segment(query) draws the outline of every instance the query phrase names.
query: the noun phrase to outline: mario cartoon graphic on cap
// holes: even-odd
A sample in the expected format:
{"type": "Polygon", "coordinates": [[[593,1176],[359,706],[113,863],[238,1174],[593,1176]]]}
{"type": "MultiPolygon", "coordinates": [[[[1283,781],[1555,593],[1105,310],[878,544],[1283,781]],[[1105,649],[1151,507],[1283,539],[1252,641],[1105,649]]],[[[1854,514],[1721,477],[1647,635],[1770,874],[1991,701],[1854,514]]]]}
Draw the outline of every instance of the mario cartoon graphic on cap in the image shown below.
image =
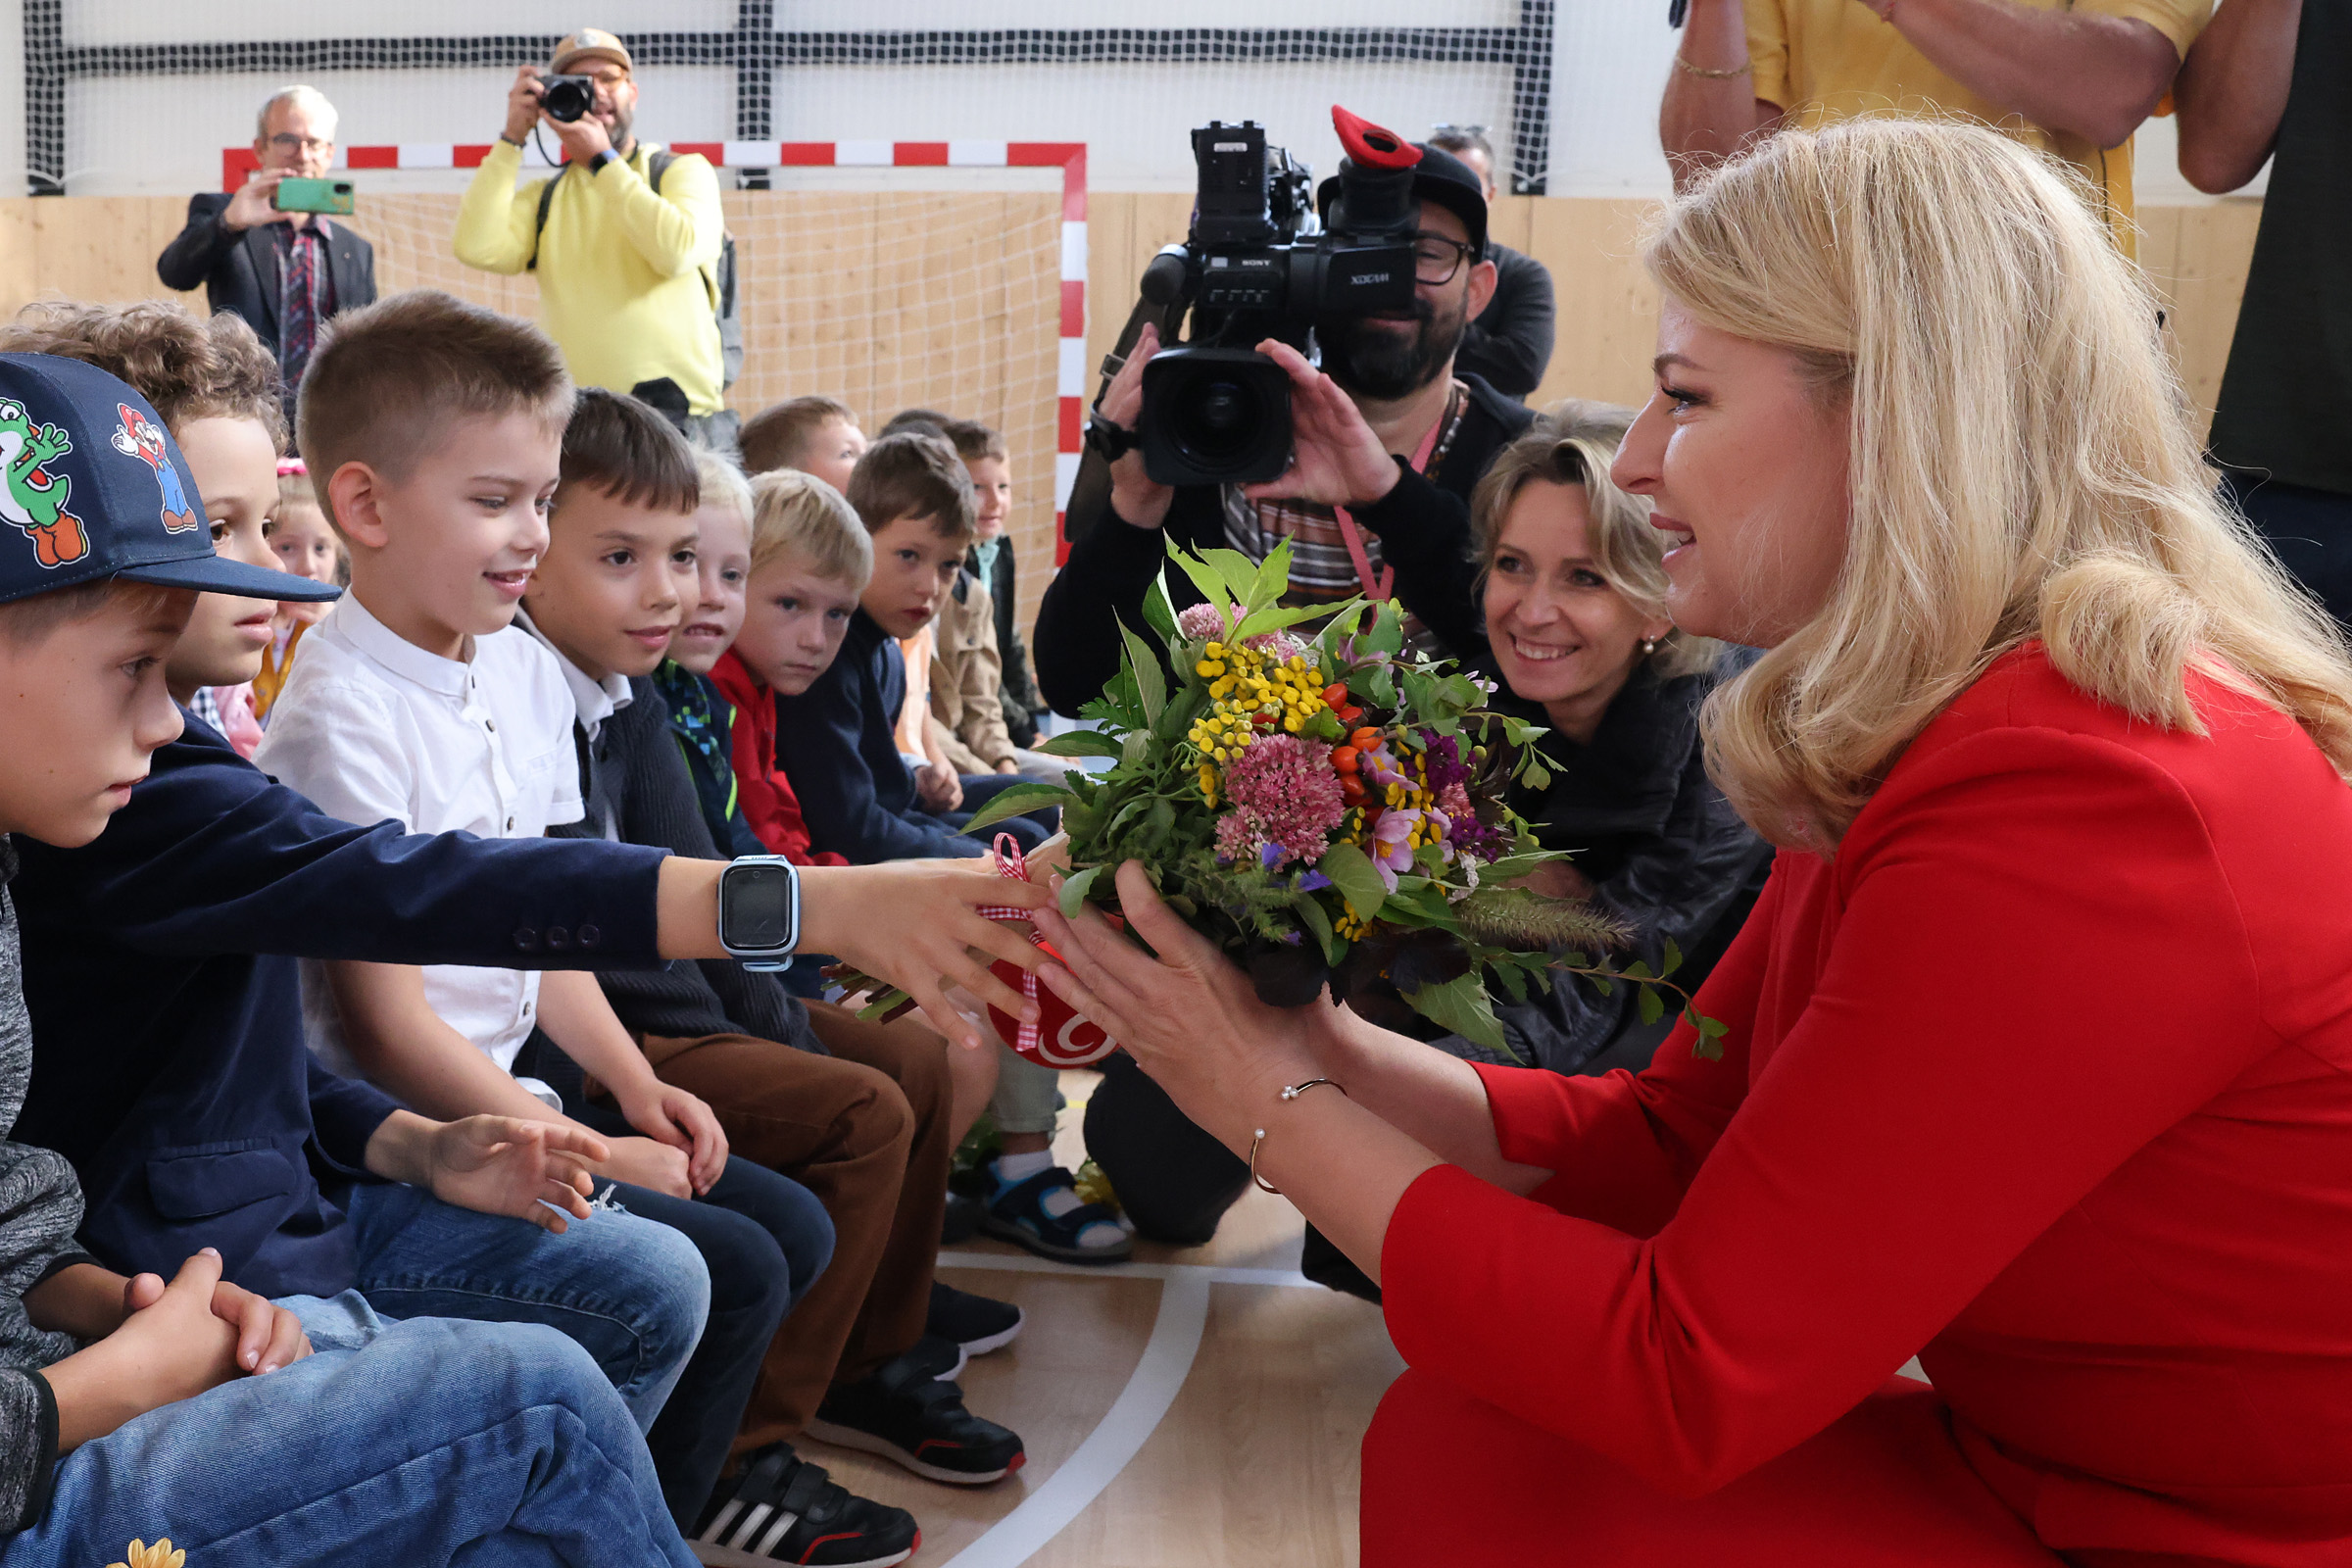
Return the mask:
{"type": "Polygon", "coordinates": [[[57,425],[36,423],[20,403],[0,398],[0,516],[31,537],[40,566],[56,567],[83,559],[89,548],[80,520],[66,509],[73,485],[70,475],[48,473],[43,466],[73,452],[72,438],[57,425]]]}
{"type": "Polygon", "coordinates": [[[117,404],[122,427],[111,436],[112,445],[124,455],[136,457],[147,463],[157,477],[162,495],[161,522],[168,532],[184,532],[198,528],[202,521],[190,502],[175,466],[171,461],[163,433],[140,413],[127,405],[117,404]]]}

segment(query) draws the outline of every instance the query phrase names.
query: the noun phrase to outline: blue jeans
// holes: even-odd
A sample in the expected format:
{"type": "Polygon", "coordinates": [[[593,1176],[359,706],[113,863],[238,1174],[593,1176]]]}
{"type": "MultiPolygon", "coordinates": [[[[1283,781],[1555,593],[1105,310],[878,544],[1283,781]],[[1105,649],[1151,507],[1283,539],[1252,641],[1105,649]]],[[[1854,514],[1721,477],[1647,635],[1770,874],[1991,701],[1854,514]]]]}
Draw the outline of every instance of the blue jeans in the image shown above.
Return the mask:
{"type": "Polygon", "coordinates": [[[585,1351],[548,1328],[424,1320],[382,1326],[364,1349],[327,1349],[270,1375],[238,1379],[196,1397],[151,1411],[64,1457],[42,1521],[0,1544],[0,1568],[86,1568],[124,1560],[129,1542],[167,1539],[200,1568],[351,1568],[361,1563],[495,1568],[693,1566],[695,1561],[666,1514],[651,1462],[627,1410],[585,1351]]]}
{"type": "MultiPolygon", "coordinates": [[[[560,1330],[593,1356],[644,1431],[650,1431],[701,1342],[713,1289],[701,1255],[690,1242],[661,1223],[602,1206],[559,1237],[523,1220],[482,1214],[442,1202],[420,1188],[396,1184],[363,1184],[351,1190],[345,1204],[360,1257],[355,1289],[385,1319],[435,1317],[543,1324],[560,1330]]],[[[286,1302],[309,1323],[308,1297],[286,1302]]]]}
{"type": "MultiPolygon", "coordinates": [[[[670,1512],[682,1531],[691,1529],[722,1471],[769,1347],[785,1317],[830,1261],[835,1238],[830,1220],[813,1193],[776,1172],[732,1155],[708,1195],[689,1200],[623,1184],[600,1184],[600,1200],[617,1202],[632,1214],[674,1228],[699,1252],[712,1286],[704,1337],[665,1407],[647,1435],[670,1512]]],[[[572,1111],[583,1123],[616,1138],[634,1132],[616,1111],[594,1102],[572,1111]]]]}

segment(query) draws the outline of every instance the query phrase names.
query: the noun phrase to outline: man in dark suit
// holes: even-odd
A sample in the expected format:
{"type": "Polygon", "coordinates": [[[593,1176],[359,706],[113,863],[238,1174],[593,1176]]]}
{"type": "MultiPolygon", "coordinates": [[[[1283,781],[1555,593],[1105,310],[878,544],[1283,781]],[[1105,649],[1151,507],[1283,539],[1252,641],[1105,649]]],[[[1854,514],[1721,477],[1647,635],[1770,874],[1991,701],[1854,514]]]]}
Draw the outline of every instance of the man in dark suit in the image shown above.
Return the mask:
{"type": "Polygon", "coordinates": [[[333,314],[370,304],[376,298],[372,247],[356,232],[321,216],[275,211],[272,195],[284,177],[323,177],[332,167],[337,117],[332,105],[313,87],[292,85],[272,95],[260,113],[255,149],[261,167],[234,194],[199,193],[191,198],[187,225],[159,258],[158,272],[168,287],[185,290],[204,284],[212,311],[231,311],[247,321],[278,360],[289,417],[318,330],[333,314]]]}
{"type": "MultiPolygon", "coordinates": [[[[1494,297],[1466,329],[1456,356],[1457,367],[1481,376],[1497,390],[1522,401],[1535,392],[1544,376],[1555,343],[1555,300],[1552,279],[1544,263],[1490,239],[1486,249],[1497,271],[1494,297]]],[[[1477,175],[1490,205],[1497,195],[1493,145],[1482,126],[1441,125],[1433,131],[1428,144],[1452,153],[1477,175]]]]}

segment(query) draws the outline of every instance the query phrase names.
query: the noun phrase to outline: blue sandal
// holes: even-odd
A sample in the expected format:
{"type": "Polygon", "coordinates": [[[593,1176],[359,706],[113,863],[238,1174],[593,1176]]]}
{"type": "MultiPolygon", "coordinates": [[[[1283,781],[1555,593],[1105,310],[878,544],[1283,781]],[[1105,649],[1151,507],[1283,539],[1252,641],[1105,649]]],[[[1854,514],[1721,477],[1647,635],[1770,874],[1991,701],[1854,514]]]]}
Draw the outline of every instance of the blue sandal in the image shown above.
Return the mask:
{"type": "Polygon", "coordinates": [[[1080,1263],[1107,1263],[1125,1261],[1132,1253],[1133,1242],[1115,1210],[1102,1203],[1083,1203],[1056,1217],[1044,1206],[1048,1194],[1075,1189],[1076,1180],[1070,1171],[1055,1165],[1013,1184],[1002,1186],[988,1203],[982,1224],[987,1233],[1014,1243],[1043,1257],[1080,1263]],[[1106,1246],[1085,1247],[1079,1241],[1091,1225],[1116,1231],[1116,1240],[1106,1246]]]}

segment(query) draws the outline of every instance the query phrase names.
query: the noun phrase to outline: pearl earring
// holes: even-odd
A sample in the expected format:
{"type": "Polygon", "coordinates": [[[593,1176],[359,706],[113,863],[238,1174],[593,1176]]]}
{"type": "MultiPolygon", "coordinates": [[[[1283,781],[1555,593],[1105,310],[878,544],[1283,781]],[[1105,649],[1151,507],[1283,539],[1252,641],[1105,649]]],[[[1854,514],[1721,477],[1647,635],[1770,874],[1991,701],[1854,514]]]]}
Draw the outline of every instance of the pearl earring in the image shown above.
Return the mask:
{"type": "Polygon", "coordinates": [[[1654,653],[1658,645],[1658,640],[1650,638],[1643,638],[1640,644],[1640,649],[1642,656],[1647,657],[1654,653]]]}

